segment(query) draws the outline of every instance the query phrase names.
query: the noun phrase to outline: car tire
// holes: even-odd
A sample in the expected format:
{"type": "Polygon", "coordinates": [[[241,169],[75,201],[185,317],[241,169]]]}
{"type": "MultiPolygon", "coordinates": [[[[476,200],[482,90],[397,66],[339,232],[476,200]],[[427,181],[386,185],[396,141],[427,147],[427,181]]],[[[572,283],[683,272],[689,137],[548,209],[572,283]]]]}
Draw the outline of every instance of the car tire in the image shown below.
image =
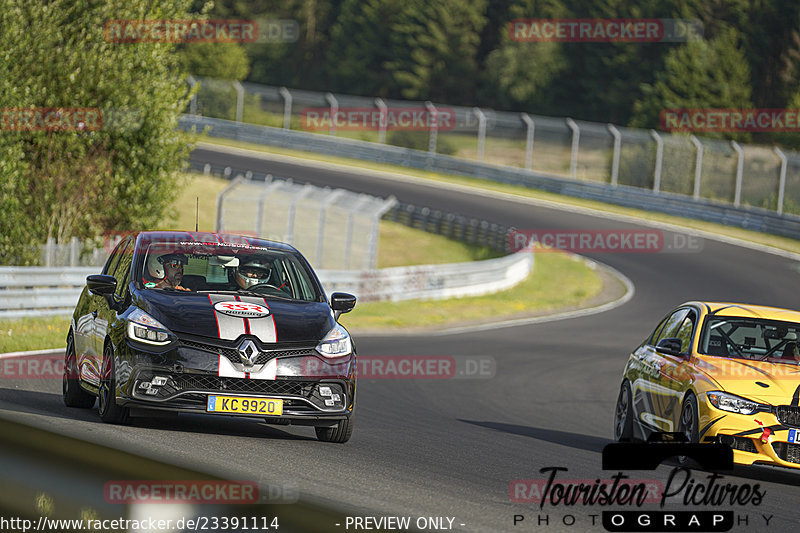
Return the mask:
{"type": "Polygon", "coordinates": [[[630,384],[626,379],[621,386],[615,410],[614,429],[614,437],[615,441],[631,440],[633,437],[633,415],[632,394],[630,384]]]}
{"type": "MultiPolygon", "coordinates": [[[[688,392],[682,406],[679,424],[679,432],[684,433],[689,443],[695,443],[699,442],[699,417],[697,403],[694,393],[688,392]]],[[[688,466],[692,463],[688,456],[677,456],[677,462],[682,466],[688,466]]]]}
{"type": "Polygon", "coordinates": [[[64,403],[67,407],[71,407],[88,409],[93,407],[95,403],[95,396],[87,392],[80,387],[78,376],[76,356],[73,335],[70,333],[67,340],[67,344],[65,354],[65,363],[62,381],[62,396],[64,403]]]}
{"type": "Polygon", "coordinates": [[[99,414],[102,421],[107,423],[116,424],[123,424],[127,422],[129,418],[129,409],[117,405],[116,400],[116,382],[114,370],[114,352],[111,344],[107,342],[104,352],[103,361],[99,391],[99,414]]]}
{"type": "Polygon", "coordinates": [[[315,427],[316,434],[318,439],[323,442],[340,443],[346,443],[350,438],[353,430],[354,420],[353,415],[350,418],[339,421],[335,426],[325,427],[315,427]]]}

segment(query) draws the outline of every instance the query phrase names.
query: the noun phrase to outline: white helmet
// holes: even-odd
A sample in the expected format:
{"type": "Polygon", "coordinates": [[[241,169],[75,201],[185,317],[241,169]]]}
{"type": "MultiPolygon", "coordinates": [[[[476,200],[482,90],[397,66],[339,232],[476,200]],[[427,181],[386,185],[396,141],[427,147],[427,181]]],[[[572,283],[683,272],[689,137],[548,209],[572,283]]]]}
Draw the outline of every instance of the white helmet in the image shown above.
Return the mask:
{"type": "Polygon", "coordinates": [[[258,259],[254,259],[243,263],[236,269],[235,274],[236,281],[239,286],[244,289],[248,289],[253,286],[266,283],[270,277],[271,269],[271,264],[265,261],[258,259]]]}
{"type": "Polygon", "coordinates": [[[152,253],[148,256],[147,263],[147,269],[150,276],[159,281],[165,279],[165,270],[163,264],[159,261],[160,257],[157,255],[152,253]]]}
{"type": "Polygon", "coordinates": [[[158,280],[163,280],[166,275],[164,264],[173,261],[183,264],[187,264],[187,260],[185,255],[178,253],[170,253],[158,255],[151,253],[147,260],[148,273],[154,278],[158,280]]]}

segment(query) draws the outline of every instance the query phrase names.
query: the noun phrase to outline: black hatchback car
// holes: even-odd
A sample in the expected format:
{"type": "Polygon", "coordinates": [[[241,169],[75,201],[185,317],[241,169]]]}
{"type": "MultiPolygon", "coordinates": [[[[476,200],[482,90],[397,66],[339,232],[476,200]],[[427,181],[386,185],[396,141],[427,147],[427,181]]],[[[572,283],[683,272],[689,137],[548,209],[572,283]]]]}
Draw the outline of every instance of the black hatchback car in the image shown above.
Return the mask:
{"type": "Polygon", "coordinates": [[[345,293],[332,293],[329,302],[319,281],[306,259],[291,245],[242,236],[191,232],[143,232],[123,238],[111,254],[101,274],[89,276],[73,315],[67,341],[62,395],[66,406],[92,408],[97,396],[101,420],[112,423],[125,423],[131,415],[146,416],[154,410],[263,418],[270,423],[314,426],[320,441],[347,442],[353,430],[356,389],[356,351],[348,331],[336,321],[341,313],[352,311],[357,298],[345,293]]]}

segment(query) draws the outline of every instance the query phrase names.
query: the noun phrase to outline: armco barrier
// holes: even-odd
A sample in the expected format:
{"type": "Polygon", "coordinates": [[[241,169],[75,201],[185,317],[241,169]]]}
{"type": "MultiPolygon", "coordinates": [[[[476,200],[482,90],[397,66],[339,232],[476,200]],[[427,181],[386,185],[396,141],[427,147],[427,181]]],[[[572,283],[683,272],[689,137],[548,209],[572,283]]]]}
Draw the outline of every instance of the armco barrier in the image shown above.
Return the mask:
{"type": "Polygon", "coordinates": [[[102,267],[67,267],[59,268],[37,267],[0,267],[0,318],[11,318],[31,316],[64,315],[72,312],[77,302],[88,275],[99,273],[102,267]]]}
{"type": "Polygon", "coordinates": [[[489,294],[511,288],[525,279],[533,267],[534,257],[532,252],[520,252],[506,257],[475,262],[435,265],[423,265],[390,268],[368,271],[320,271],[320,277],[327,292],[342,291],[354,293],[361,301],[374,301],[385,300],[396,301],[416,299],[441,299],[489,294]]]}
{"type": "MultiPolygon", "coordinates": [[[[207,131],[210,136],[335,156],[352,158],[491,180],[497,182],[523,186],[560,194],[673,215],[686,217],[778,235],[800,239],[800,217],[789,215],[754,207],[740,207],[668,192],[654,192],[650,189],[570,179],[514,167],[498,166],[439,154],[368,142],[271,127],[252,125],[190,115],[183,115],[178,125],[185,130],[207,131]]],[[[203,167],[202,162],[192,160],[192,167],[203,167]]]]}
{"type": "MultiPolygon", "coordinates": [[[[510,288],[525,279],[533,267],[533,254],[525,252],[490,260],[443,265],[425,265],[362,271],[317,270],[318,275],[328,293],[338,290],[352,292],[362,301],[422,299],[436,299],[487,294],[510,288]]],[[[27,316],[64,315],[72,312],[85,284],[85,277],[90,274],[98,273],[100,269],[74,268],[51,269],[39,267],[0,267],[0,318],[13,318],[27,316]]]]}

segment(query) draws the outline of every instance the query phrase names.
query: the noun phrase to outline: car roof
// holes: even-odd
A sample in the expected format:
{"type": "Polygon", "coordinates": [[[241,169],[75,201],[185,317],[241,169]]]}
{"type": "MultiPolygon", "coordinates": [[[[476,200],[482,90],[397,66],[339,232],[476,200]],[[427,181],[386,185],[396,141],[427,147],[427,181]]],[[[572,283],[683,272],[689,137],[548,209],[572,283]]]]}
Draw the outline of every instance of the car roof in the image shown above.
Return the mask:
{"type": "Polygon", "coordinates": [[[293,246],[281,242],[264,239],[257,237],[244,235],[193,231],[142,231],[135,235],[137,239],[143,238],[148,241],[153,242],[173,242],[186,241],[204,243],[225,244],[240,245],[244,244],[255,247],[267,247],[292,252],[298,252],[293,246]]]}
{"type": "Polygon", "coordinates": [[[770,319],[791,322],[800,322],[800,312],[794,310],[776,307],[732,302],[713,302],[699,301],[695,302],[689,302],[683,305],[698,305],[709,313],[718,316],[770,319]]]}

